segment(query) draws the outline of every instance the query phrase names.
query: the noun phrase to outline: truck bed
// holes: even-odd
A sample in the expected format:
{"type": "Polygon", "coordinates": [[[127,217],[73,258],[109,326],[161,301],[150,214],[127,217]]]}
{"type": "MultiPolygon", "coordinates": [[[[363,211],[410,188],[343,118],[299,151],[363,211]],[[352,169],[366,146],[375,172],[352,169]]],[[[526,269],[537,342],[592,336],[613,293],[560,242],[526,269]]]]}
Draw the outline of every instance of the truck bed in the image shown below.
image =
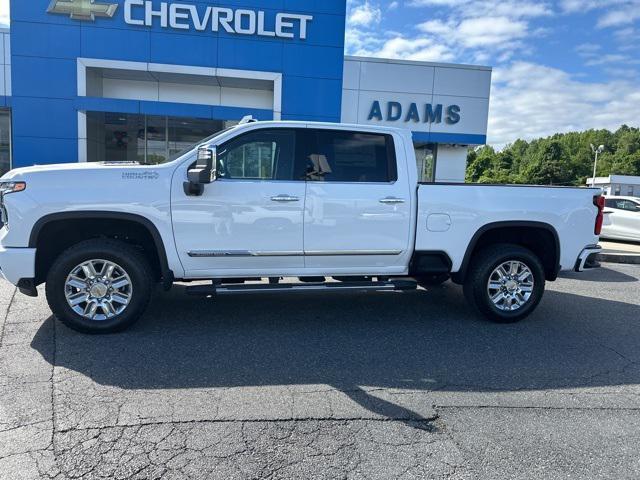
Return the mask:
{"type": "Polygon", "coordinates": [[[451,260],[453,273],[459,271],[468,247],[474,243],[474,238],[493,225],[498,224],[520,226],[528,224],[543,226],[553,232],[560,245],[560,269],[572,270],[577,257],[585,246],[585,239],[591,238],[593,244],[597,244],[599,238],[593,233],[597,210],[592,198],[600,193],[599,189],[566,187],[551,187],[508,185],[421,183],[418,187],[418,204],[416,242],[416,251],[445,252],[451,260]]]}

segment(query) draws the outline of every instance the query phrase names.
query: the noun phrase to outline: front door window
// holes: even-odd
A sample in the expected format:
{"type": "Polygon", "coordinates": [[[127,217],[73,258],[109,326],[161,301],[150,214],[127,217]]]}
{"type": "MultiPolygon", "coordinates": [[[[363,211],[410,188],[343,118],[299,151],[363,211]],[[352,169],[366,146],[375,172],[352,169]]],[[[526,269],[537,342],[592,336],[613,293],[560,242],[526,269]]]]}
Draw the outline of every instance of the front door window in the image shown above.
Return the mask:
{"type": "Polygon", "coordinates": [[[295,130],[266,129],[248,133],[232,140],[218,149],[219,168],[218,172],[220,179],[239,180],[294,180],[293,172],[294,166],[295,130]]]}

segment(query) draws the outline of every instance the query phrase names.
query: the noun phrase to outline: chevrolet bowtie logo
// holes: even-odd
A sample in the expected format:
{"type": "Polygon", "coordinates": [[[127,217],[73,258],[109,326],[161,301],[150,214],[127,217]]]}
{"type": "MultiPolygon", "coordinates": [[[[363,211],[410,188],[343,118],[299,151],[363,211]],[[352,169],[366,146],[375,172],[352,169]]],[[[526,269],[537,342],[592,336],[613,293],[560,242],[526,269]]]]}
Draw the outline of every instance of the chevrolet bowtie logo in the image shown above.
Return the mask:
{"type": "Polygon", "coordinates": [[[95,0],[53,0],[50,5],[47,11],[49,13],[62,14],[69,15],[71,19],[78,20],[83,20],[94,21],[96,17],[105,17],[112,18],[118,8],[118,4],[110,3],[96,3],[95,0]]]}

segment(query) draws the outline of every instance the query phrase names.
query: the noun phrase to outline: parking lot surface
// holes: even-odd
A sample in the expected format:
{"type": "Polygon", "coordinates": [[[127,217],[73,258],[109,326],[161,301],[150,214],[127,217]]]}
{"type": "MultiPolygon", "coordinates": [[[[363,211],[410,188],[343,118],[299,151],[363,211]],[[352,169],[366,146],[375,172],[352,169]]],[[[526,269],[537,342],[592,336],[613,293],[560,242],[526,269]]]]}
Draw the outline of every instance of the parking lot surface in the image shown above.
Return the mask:
{"type": "Polygon", "coordinates": [[[640,267],[606,265],[603,269],[565,276],[550,286],[540,307],[530,318],[516,325],[495,325],[482,320],[466,306],[460,287],[449,283],[428,291],[401,293],[231,297],[212,299],[190,299],[179,286],[169,293],[158,293],[145,319],[122,334],[92,337],[79,334],[54,321],[42,295],[35,300],[15,293],[7,283],[0,284],[0,478],[132,478],[201,479],[290,478],[407,479],[411,478],[608,479],[638,479],[640,470],[640,267]]]}

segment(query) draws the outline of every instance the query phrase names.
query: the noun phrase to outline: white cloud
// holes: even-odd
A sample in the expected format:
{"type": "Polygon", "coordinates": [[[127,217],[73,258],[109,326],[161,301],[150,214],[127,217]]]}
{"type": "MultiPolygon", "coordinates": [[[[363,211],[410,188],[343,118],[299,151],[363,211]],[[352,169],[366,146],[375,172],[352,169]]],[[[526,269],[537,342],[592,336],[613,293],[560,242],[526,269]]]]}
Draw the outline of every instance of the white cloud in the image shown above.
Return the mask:
{"type": "Polygon", "coordinates": [[[457,16],[463,17],[502,16],[513,18],[536,17],[552,15],[554,10],[547,2],[533,1],[503,0],[411,0],[407,5],[417,7],[448,7],[454,9],[457,16]]]}
{"type": "Polygon", "coordinates": [[[595,54],[600,51],[601,51],[602,47],[601,45],[592,43],[585,43],[578,45],[575,49],[575,51],[582,55],[587,56],[594,54],[595,54]]]}
{"type": "Polygon", "coordinates": [[[623,63],[628,65],[631,64],[637,64],[638,60],[630,58],[628,55],[622,54],[605,54],[592,57],[584,63],[588,66],[597,66],[609,64],[623,63]]]}
{"type": "Polygon", "coordinates": [[[350,11],[348,17],[348,24],[351,26],[362,26],[369,27],[379,23],[381,19],[381,11],[379,7],[372,6],[368,1],[364,3],[353,7],[350,11]]]}
{"type": "Polygon", "coordinates": [[[624,26],[633,24],[638,19],[640,19],[640,1],[630,3],[630,4],[615,10],[608,12],[598,19],[597,26],[601,28],[624,26]]]}
{"type": "MultiPolygon", "coordinates": [[[[381,10],[377,3],[373,3],[368,0],[349,0],[347,6],[346,52],[350,55],[397,59],[406,59],[420,61],[454,61],[454,55],[444,44],[440,44],[422,34],[412,37],[408,37],[398,32],[381,30],[380,25],[382,14],[381,10]]],[[[392,2],[386,9],[393,9],[398,2],[392,2]]]]}
{"type": "Polygon", "coordinates": [[[604,28],[625,26],[630,25],[640,18],[640,0],[562,0],[561,6],[565,13],[583,13],[601,9],[603,13],[596,16],[597,20],[596,24],[598,28],[604,28]]]}
{"type": "Polygon", "coordinates": [[[450,52],[446,46],[438,44],[427,38],[415,39],[409,39],[398,36],[386,41],[378,51],[371,52],[373,56],[385,58],[407,59],[408,60],[442,62],[454,60],[454,55],[450,52]]]}
{"type": "MultiPolygon", "coordinates": [[[[598,44],[588,43],[584,43],[575,47],[575,51],[583,58],[585,59],[585,65],[591,67],[604,65],[621,64],[625,66],[637,65],[640,64],[640,59],[632,57],[630,55],[623,53],[608,53],[604,52],[602,46],[598,44]]],[[[608,67],[607,71],[611,74],[611,67],[608,67]]]]}
{"type": "Polygon", "coordinates": [[[417,27],[422,31],[440,36],[443,41],[457,43],[467,48],[494,47],[498,49],[506,49],[512,46],[512,42],[525,37],[529,34],[526,22],[511,19],[507,17],[479,17],[475,18],[465,19],[458,23],[453,21],[445,22],[433,20],[421,24],[417,27]]]}
{"type": "Polygon", "coordinates": [[[554,133],[595,128],[617,129],[621,124],[638,125],[637,113],[640,109],[640,93],[634,80],[620,80],[598,83],[581,82],[564,71],[536,64],[523,62],[515,62],[505,68],[498,68],[494,70],[488,135],[490,144],[503,145],[519,138],[531,139],[550,135],[554,133]]]}
{"type": "Polygon", "coordinates": [[[347,54],[352,55],[370,57],[397,59],[404,59],[418,61],[449,62],[456,60],[454,54],[444,45],[439,44],[428,38],[407,38],[396,32],[385,32],[383,36],[372,36],[356,29],[352,29],[347,32],[347,54]]]}
{"type": "Polygon", "coordinates": [[[637,3],[637,0],[562,0],[560,3],[562,9],[567,13],[587,12],[591,10],[623,6],[628,4],[637,3]]]}
{"type": "Polygon", "coordinates": [[[445,7],[449,10],[435,18],[430,19],[418,25],[418,29],[430,36],[435,41],[446,46],[455,53],[458,58],[470,58],[482,63],[487,63],[485,59],[495,57],[501,62],[508,61],[517,53],[521,55],[528,54],[533,50],[529,39],[543,36],[548,33],[545,29],[532,27],[530,21],[535,18],[553,15],[554,10],[551,4],[545,1],[517,0],[411,0],[407,5],[417,7],[445,7]]]}
{"type": "Polygon", "coordinates": [[[10,21],[9,4],[9,0],[0,0],[0,27],[6,27],[9,25],[10,21]]]}

